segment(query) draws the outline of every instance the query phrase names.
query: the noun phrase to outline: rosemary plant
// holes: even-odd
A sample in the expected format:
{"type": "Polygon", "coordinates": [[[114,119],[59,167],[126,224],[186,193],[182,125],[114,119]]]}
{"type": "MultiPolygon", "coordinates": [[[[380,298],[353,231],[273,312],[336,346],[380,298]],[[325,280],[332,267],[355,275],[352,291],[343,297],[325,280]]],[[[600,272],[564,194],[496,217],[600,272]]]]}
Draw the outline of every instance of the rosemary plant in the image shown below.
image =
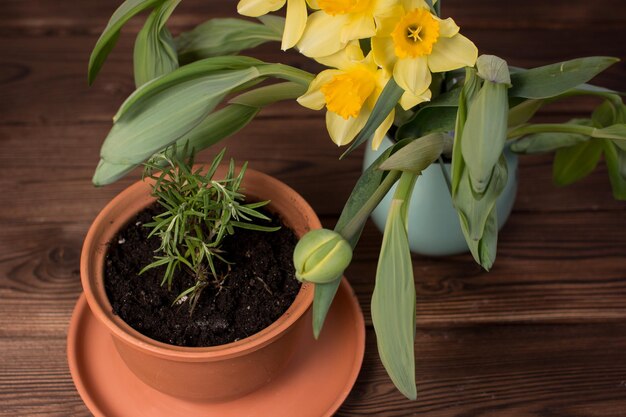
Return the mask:
{"type": "Polygon", "coordinates": [[[184,268],[193,278],[195,283],[176,297],[174,303],[188,302],[192,313],[203,290],[210,284],[221,289],[228,274],[217,271],[216,262],[227,264],[227,271],[231,269],[226,255],[220,247],[225,236],[234,234],[236,228],[248,229],[269,232],[280,228],[254,224],[253,220],[270,221],[269,217],[256,210],[267,205],[269,201],[249,203],[244,202],[245,195],[241,193],[241,186],[247,163],[235,174],[235,162],[231,159],[225,179],[213,179],[216,171],[224,156],[225,149],[218,154],[207,171],[193,167],[194,155],[186,159],[174,151],[157,154],[145,164],[144,178],[148,177],[154,180],[152,193],[164,212],[154,217],[152,222],[144,225],[152,229],[149,236],[158,236],[161,243],[154,257],[154,261],[142,269],[140,274],[150,269],[165,266],[165,271],[161,285],[167,284],[170,289],[177,270],[184,268]]]}

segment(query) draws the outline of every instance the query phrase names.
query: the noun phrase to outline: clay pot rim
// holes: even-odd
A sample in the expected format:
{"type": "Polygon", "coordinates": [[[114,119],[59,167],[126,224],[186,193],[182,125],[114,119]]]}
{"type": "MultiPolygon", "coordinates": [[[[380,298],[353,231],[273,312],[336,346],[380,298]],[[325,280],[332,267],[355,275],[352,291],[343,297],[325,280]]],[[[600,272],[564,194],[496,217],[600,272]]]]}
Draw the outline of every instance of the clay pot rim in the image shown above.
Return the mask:
{"type": "MultiPolygon", "coordinates": [[[[113,335],[127,343],[135,346],[156,356],[176,361],[191,362],[224,360],[250,353],[264,347],[290,328],[300,317],[304,315],[313,302],[313,284],[303,283],[295,299],[286,312],[270,325],[256,334],[241,340],[222,345],[209,347],[183,347],[160,342],[143,335],[114,314],[103,285],[93,284],[92,271],[102,276],[104,260],[109,242],[102,242],[97,229],[110,218],[112,211],[137,195],[147,198],[143,209],[156,200],[151,196],[147,181],[140,180],[125,189],[113,198],[101,211],[91,225],[83,243],[80,262],[81,281],[89,307],[98,320],[106,326],[113,335]],[[96,251],[96,259],[89,254],[92,249],[96,251]]],[[[308,218],[308,228],[313,229],[321,228],[321,224],[315,213],[308,203],[290,187],[273,177],[247,167],[244,182],[261,181],[267,183],[276,192],[287,195],[303,209],[303,217],[308,218]]],[[[139,211],[133,210],[127,215],[129,208],[123,208],[125,220],[114,226],[116,232],[139,211]]],[[[246,194],[255,198],[268,199],[261,190],[246,190],[246,194]]],[[[217,175],[225,168],[221,166],[217,175]]],[[[103,283],[103,279],[99,279],[98,282],[103,283]]]]}

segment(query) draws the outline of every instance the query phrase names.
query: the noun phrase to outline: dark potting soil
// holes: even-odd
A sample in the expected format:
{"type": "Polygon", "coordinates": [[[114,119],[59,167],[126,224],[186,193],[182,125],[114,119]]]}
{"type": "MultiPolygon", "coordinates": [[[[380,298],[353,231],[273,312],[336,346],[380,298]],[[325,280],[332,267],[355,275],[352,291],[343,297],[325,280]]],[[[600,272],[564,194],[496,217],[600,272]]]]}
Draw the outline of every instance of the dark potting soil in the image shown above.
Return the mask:
{"type": "Polygon", "coordinates": [[[277,232],[265,232],[237,229],[235,236],[229,236],[223,240],[224,258],[233,263],[228,271],[226,264],[216,265],[218,272],[229,273],[220,290],[212,284],[205,287],[195,308],[190,315],[189,303],[171,306],[177,296],[194,283],[194,279],[182,269],[173,279],[171,290],[161,284],[164,273],[164,267],[155,268],[138,275],[139,271],[153,260],[154,252],[159,246],[159,237],[147,238],[150,230],[142,225],[152,221],[152,217],[160,212],[156,205],[141,212],[122,229],[109,245],[105,266],[105,288],[114,312],[132,327],[150,338],[174,345],[194,347],[219,345],[239,340],[252,335],[267,327],[282,315],[292,303],[301,287],[295,277],[292,255],[297,239],[292,230],[275,219],[272,224],[283,226],[277,232]]]}

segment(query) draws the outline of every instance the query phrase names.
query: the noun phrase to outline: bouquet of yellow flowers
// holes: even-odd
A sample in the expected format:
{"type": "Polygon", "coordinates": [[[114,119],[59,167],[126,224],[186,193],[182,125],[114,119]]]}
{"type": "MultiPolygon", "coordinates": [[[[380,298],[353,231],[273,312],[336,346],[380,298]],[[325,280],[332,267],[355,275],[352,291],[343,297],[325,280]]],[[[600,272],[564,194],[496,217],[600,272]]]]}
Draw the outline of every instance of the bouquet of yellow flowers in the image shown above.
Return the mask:
{"type": "Polygon", "coordinates": [[[559,184],[569,184],[589,174],[604,154],[615,198],[626,200],[626,109],[619,93],[586,83],[618,60],[610,57],[582,58],[528,70],[509,66],[501,57],[480,54],[452,18],[442,18],[441,1],[431,0],[240,0],[236,9],[242,15],[259,19],[213,19],[173,38],[165,23],[181,0],[126,0],[114,13],[94,48],[89,65],[89,82],[93,82],[125,23],[143,10],[151,11],[136,39],[134,51],[134,75],[137,88],[120,107],[101,150],[101,158],[92,181],[98,186],[112,183],[159,152],[194,152],[208,147],[246,126],[263,107],[282,100],[293,100],[310,109],[326,111],[326,124],[330,139],[348,153],[369,140],[375,150],[386,135],[394,142],[359,178],[334,230],[314,230],[302,238],[293,254],[298,278],[316,284],[312,326],[317,337],[368,216],[397,183],[385,227],[371,309],[381,360],[398,389],[409,398],[416,398],[414,353],[415,315],[415,287],[407,234],[407,211],[413,186],[424,169],[435,163],[440,164],[468,246],[477,263],[488,270],[495,260],[498,230],[496,202],[509,176],[503,152],[507,146],[516,153],[555,152],[554,179],[559,184]],[[589,118],[553,124],[531,124],[531,119],[544,104],[579,95],[600,97],[601,103],[589,118]],[[328,68],[316,75],[289,66],[242,56],[238,53],[270,41],[280,42],[283,50],[293,48],[328,68]],[[443,168],[444,158],[452,161],[450,174],[443,168]],[[285,17],[271,13],[286,7],[285,17]]]}

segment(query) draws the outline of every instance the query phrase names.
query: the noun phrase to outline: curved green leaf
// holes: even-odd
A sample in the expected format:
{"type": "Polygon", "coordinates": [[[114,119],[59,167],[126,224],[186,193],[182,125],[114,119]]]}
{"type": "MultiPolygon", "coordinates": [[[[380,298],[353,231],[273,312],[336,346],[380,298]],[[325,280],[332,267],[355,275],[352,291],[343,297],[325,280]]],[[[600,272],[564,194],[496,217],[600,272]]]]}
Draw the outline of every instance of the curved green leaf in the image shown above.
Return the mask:
{"type": "Polygon", "coordinates": [[[546,153],[553,152],[559,149],[569,147],[589,140],[589,137],[584,135],[568,133],[539,133],[537,134],[529,135],[518,141],[514,142],[511,146],[511,150],[516,153],[527,154],[546,153]]]}
{"type": "Polygon", "coordinates": [[[401,149],[396,152],[380,165],[379,169],[384,170],[396,170],[406,172],[410,172],[420,176],[422,171],[432,164],[442,154],[444,143],[444,135],[441,133],[434,133],[412,141],[401,149]]]}
{"type": "Polygon", "coordinates": [[[112,15],[106,27],[99,38],[90,56],[88,71],[88,82],[91,86],[108,55],[114,47],[116,43],[123,25],[134,16],[142,11],[160,4],[164,0],[126,0],[112,15]]]}
{"type": "Polygon", "coordinates": [[[444,107],[425,107],[421,109],[416,114],[410,121],[399,127],[396,133],[396,139],[400,140],[407,138],[417,138],[431,133],[440,132],[449,132],[454,130],[458,110],[456,106],[444,107]]]}
{"type": "Polygon", "coordinates": [[[232,18],[220,18],[210,20],[197,26],[191,31],[182,33],[175,41],[181,62],[186,63],[209,57],[237,54],[243,50],[253,48],[267,42],[274,41],[282,41],[282,30],[270,24],[258,23],[247,20],[232,18]]]}
{"type": "Polygon", "coordinates": [[[511,74],[511,82],[513,86],[508,93],[512,97],[520,97],[534,99],[548,98],[562,94],[583,84],[590,80],[610,66],[619,61],[619,59],[611,57],[586,57],[572,60],[527,70],[520,70],[511,74]]]}
{"type": "Polygon", "coordinates": [[[190,152],[192,151],[196,153],[213,145],[221,140],[230,136],[243,128],[257,115],[261,108],[236,104],[232,104],[210,114],[189,132],[177,141],[176,149],[182,151],[187,144],[190,152]]]}
{"type": "MultiPolygon", "coordinates": [[[[510,148],[513,152],[525,154],[546,153],[555,151],[561,148],[569,147],[581,143],[590,139],[590,137],[586,135],[574,133],[560,133],[548,132],[546,133],[538,133],[529,135],[512,143],[510,148]]],[[[568,124],[583,126],[592,126],[591,119],[571,119],[568,124]]]]}
{"type": "Polygon", "coordinates": [[[176,51],[171,34],[165,25],[170,16],[181,0],[166,0],[150,14],[143,27],[138,34],[135,42],[133,59],[135,84],[138,87],[155,78],[173,71],[179,66],[176,51]]]}
{"type": "Polygon", "coordinates": [[[416,399],[414,344],[415,332],[416,298],[412,265],[408,239],[406,215],[410,192],[414,183],[414,176],[406,196],[398,195],[406,178],[410,178],[404,173],[388,214],[376,275],[376,282],[371,301],[371,315],[377,339],[379,355],[384,366],[395,385],[408,399],[416,399]]]}
{"type": "Polygon", "coordinates": [[[206,76],[219,71],[248,69],[265,63],[254,58],[239,56],[232,57],[223,57],[209,58],[181,67],[170,73],[146,83],[132,93],[123,103],[114,117],[114,122],[119,119],[130,109],[141,107],[155,96],[160,94],[173,86],[189,81],[206,76]]]}
{"type": "Polygon", "coordinates": [[[612,188],[614,198],[620,200],[626,200],[626,152],[615,146],[615,144],[609,140],[603,140],[603,144],[605,159],[612,188]]]}
{"type": "Polygon", "coordinates": [[[588,141],[569,147],[556,150],[553,167],[553,179],[555,183],[560,186],[569,185],[589,175],[595,168],[599,161],[603,148],[602,141],[593,141],[588,141]]]}
{"type": "Polygon", "coordinates": [[[305,93],[308,88],[304,85],[290,81],[261,87],[242,94],[230,100],[229,103],[234,104],[239,104],[258,108],[263,107],[269,104],[284,100],[295,99],[305,93]]]}
{"type": "Polygon", "coordinates": [[[508,113],[508,127],[514,127],[528,122],[535,114],[546,102],[543,100],[538,100],[530,99],[524,101],[517,105],[511,108],[508,113]]]}
{"type": "Polygon", "coordinates": [[[101,161],[93,177],[94,184],[101,185],[111,183],[129,171],[128,166],[136,165],[178,140],[199,124],[235,86],[242,84],[259,76],[259,71],[255,67],[246,69],[212,73],[203,77],[182,82],[143,98],[141,106],[132,106],[118,118],[101,148],[101,161]]]}

